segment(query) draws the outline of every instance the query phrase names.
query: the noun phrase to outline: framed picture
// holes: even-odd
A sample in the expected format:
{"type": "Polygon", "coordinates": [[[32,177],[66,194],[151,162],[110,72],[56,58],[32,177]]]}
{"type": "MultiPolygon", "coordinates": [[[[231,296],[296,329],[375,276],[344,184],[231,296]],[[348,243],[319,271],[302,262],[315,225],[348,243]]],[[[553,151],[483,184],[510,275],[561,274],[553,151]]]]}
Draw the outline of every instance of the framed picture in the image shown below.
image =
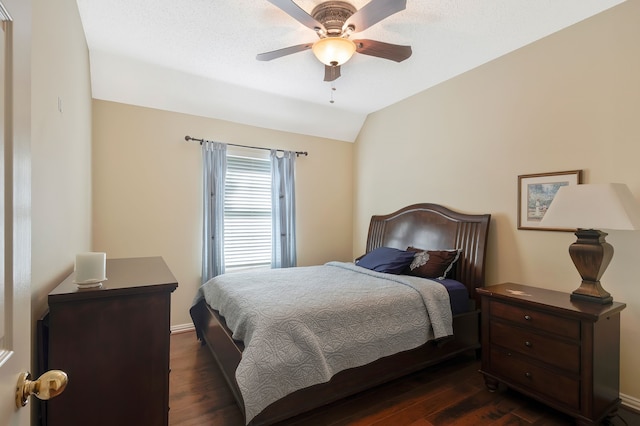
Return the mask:
{"type": "Polygon", "coordinates": [[[529,230],[539,230],[568,231],[575,232],[575,229],[557,228],[542,227],[540,223],[545,213],[560,187],[568,185],[576,185],[582,183],[582,170],[574,170],[570,171],[522,175],[518,176],[518,229],[529,230]]]}

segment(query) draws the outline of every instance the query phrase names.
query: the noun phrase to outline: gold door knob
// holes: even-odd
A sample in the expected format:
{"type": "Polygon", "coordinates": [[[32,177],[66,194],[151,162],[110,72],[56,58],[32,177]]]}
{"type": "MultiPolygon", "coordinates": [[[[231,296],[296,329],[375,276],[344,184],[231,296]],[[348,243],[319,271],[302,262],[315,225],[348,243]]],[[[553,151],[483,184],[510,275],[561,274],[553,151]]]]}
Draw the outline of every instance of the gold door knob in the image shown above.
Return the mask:
{"type": "Polygon", "coordinates": [[[16,407],[20,408],[27,404],[29,395],[33,395],[42,400],[48,400],[57,396],[63,392],[68,382],[68,377],[65,372],[58,370],[50,370],[41,375],[38,379],[34,381],[30,380],[32,375],[29,372],[21,373],[16,386],[16,407]]]}

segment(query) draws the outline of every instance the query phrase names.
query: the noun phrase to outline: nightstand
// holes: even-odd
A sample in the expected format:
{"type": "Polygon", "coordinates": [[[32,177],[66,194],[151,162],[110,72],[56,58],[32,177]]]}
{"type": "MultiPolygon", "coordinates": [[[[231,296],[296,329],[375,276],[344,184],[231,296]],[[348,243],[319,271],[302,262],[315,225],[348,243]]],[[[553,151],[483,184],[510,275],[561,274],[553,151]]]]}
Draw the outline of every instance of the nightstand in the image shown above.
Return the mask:
{"type": "Polygon", "coordinates": [[[48,295],[49,312],[43,321],[46,337],[42,339],[44,369],[60,369],[68,374],[69,382],[64,392],[56,398],[43,403],[43,420],[48,426],[69,425],[113,426],[168,425],[169,396],[170,296],[179,284],[161,257],[143,257],[139,258],[106,259],[107,280],[98,288],[79,288],[73,281],[75,274],[70,275],[48,295]]]}
{"type": "Polygon", "coordinates": [[[615,413],[619,405],[620,312],[627,306],[617,302],[606,305],[570,300],[570,295],[566,293],[511,283],[507,283],[478,289],[482,308],[482,373],[489,390],[495,391],[500,382],[575,418],[578,425],[597,425],[607,416],[615,413]]]}

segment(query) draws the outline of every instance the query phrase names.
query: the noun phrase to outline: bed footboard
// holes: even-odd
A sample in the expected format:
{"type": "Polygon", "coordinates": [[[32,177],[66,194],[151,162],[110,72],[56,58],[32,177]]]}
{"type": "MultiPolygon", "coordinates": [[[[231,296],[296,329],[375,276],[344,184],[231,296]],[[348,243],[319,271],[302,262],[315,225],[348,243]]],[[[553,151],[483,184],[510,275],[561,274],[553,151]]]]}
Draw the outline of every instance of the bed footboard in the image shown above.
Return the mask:
{"type": "MultiPolygon", "coordinates": [[[[454,336],[441,342],[431,341],[415,349],[386,357],[364,366],[343,371],[336,374],[329,382],[316,385],[297,391],[273,403],[254,418],[250,426],[269,425],[319,407],[378,385],[420,370],[466,352],[476,352],[480,349],[479,328],[479,310],[475,310],[455,316],[453,320],[454,336]]],[[[235,379],[235,370],[240,360],[243,347],[241,342],[233,340],[223,318],[202,300],[190,310],[200,337],[213,354],[240,408],[244,413],[244,403],[235,379]]]]}

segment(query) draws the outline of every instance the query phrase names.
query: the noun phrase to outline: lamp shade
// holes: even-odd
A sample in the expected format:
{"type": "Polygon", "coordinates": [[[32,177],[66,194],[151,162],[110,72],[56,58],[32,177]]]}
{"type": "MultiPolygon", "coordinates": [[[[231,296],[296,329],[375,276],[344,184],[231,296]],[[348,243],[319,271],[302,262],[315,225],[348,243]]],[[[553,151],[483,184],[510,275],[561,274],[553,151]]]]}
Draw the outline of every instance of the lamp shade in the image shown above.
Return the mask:
{"type": "Polygon", "coordinates": [[[547,227],[593,229],[626,230],[635,230],[640,229],[640,206],[626,184],[608,183],[606,184],[585,184],[564,186],[559,189],[543,217],[541,225],[547,227]]]}
{"type": "Polygon", "coordinates": [[[317,59],[326,65],[332,66],[335,65],[341,65],[349,60],[356,50],[356,46],[354,42],[348,39],[340,37],[327,37],[316,41],[312,47],[312,50],[317,59]]]}

